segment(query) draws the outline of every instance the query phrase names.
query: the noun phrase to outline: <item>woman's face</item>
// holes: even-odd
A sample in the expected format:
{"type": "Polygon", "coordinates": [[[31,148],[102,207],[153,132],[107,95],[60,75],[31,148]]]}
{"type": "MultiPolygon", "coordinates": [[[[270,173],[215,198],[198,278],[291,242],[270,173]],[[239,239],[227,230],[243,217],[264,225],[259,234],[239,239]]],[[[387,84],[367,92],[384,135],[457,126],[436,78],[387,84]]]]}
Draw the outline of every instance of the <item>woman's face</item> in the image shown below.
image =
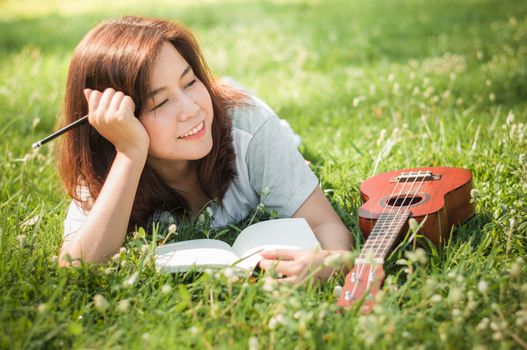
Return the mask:
{"type": "Polygon", "coordinates": [[[191,67],[171,43],[167,43],[163,45],[151,72],[150,83],[153,95],[147,98],[144,109],[140,117],[140,121],[148,133],[150,138],[149,156],[163,160],[195,160],[203,158],[210,152],[213,143],[211,132],[213,117],[213,110],[211,98],[205,86],[195,75],[191,67]]]}

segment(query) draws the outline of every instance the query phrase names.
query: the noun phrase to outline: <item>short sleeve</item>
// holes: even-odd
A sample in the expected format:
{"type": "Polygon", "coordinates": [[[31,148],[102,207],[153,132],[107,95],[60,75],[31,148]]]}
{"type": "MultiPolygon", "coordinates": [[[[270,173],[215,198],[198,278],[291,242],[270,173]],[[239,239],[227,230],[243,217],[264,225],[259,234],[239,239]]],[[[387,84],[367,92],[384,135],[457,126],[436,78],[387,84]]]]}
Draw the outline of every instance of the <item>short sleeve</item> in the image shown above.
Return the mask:
{"type": "MultiPolygon", "coordinates": [[[[79,201],[73,199],[70,203],[66,216],[64,223],[64,242],[68,241],[72,239],[78,231],[85,220],[87,216],[85,211],[79,201]]],[[[90,202],[91,200],[88,188],[85,186],[78,186],[76,190],[79,197],[83,201],[90,202]]]]}
{"type": "Polygon", "coordinates": [[[68,208],[67,214],[64,223],[64,241],[68,241],[72,239],[78,231],[85,220],[87,216],[80,204],[76,201],[72,200],[68,208]]]}
{"type": "Polygon", "coordinates": [[[250,183],[254,190],[260,197],[266,208],[277,211],[281,217],[291,217],[307,199],[311,195],[318,184],[318,180],[294,144],[293,140],[281,124],[279,119],[267,108],[263,108],[260,113],[272,113],[254,134],[248,147],[246,155],[246,162],[248,167],[250,183]]]}

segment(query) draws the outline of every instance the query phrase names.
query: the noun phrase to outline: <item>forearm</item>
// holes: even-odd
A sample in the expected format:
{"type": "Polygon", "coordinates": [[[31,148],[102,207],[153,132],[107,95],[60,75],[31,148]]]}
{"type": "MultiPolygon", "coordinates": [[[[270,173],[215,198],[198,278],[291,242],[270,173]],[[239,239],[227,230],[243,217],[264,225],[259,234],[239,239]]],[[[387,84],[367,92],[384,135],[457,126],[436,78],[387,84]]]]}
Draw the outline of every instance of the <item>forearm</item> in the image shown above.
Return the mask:
{"type": "Polygon", "coordinates": [[[137,152],[132,155],[118,152],[99,195],[75,238],[71,241],[64,244],[61,253],[61,264],[64,264],[63,258],[66,253],[73,259],[81,259],[86,262],[103,262],[118,251],[121,246],[125,236],[138,184],[146,159],[146,152],[137,152]]]}
{"type": "Polygon", "coordinates": [[[322,249],[334,251],[350,251],[353,247],[353,239],[350,233],[346,227],[340,222],[324,222],[313,228],[316,236],[321,245],[322,249]]]}

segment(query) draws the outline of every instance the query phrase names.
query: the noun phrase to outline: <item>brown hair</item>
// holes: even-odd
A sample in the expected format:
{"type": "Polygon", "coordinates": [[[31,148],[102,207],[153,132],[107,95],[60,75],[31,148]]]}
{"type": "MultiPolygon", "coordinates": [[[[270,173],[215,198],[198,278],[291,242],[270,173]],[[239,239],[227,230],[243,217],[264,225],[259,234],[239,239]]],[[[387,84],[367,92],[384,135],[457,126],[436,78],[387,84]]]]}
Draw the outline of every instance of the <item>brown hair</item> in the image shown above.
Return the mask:
{"type": "MultiPolygon", "coordinates": [[[[205,85],[211,97],[214,114],[212,129],[213,147],[207,156],[197,161],[199,182],[203,191],[209,198],[219,200],[219,205],[228,187],[235,175],[234,156],[231,133],[231,121],[227,114],[228,110],[243,101],[244,95],[215,82],[192,33],[181,24],[163,20],[138,17],[124,17],[120,19],[101,23],[90,31],[75,49],[69,68],[61,120],[58,127],[71,123],[88,113],[88,106],[82,91],[86,88],[102,91],[110,87],[130,96],[136,104],[136,114],[140,114],[145,104],[147,94],[150,90],[149,78],[152,67],[164,42],[170,42],[186,60],[199,80],[205,85]]],[[[115,147],[88,124],[66,133],[58,150],[58,167],[61,178],[68,195],[85,206],[87,201],[78,191],[80,185],[87,187],[91,198],[95,200],[100,192],[116,154],[115,147]]],[[[137,191],[129,223],[129,230],[136,226],[145,226],[149,215],[156,209],[167,210],[177,215],[189,213],[189,205],[182,195],[167,185],[162,179],[147,163],[144,168],[137,191]]]]}

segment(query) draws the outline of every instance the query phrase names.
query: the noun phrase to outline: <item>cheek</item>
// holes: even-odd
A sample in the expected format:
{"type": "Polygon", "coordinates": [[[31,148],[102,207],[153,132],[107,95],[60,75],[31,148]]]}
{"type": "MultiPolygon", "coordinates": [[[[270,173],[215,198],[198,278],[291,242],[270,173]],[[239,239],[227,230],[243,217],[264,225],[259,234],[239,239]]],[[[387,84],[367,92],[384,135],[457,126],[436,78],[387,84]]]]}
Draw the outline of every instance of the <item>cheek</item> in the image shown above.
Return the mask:
{"type": "Polygon", "coordinates": [[[194,92],[192,97],[193,99],[201,108],[202,109],[208,113],[212,113],[212,102],[211,97],[208,91],[203,83],[200,83],[196,88],[194,92]]]}

